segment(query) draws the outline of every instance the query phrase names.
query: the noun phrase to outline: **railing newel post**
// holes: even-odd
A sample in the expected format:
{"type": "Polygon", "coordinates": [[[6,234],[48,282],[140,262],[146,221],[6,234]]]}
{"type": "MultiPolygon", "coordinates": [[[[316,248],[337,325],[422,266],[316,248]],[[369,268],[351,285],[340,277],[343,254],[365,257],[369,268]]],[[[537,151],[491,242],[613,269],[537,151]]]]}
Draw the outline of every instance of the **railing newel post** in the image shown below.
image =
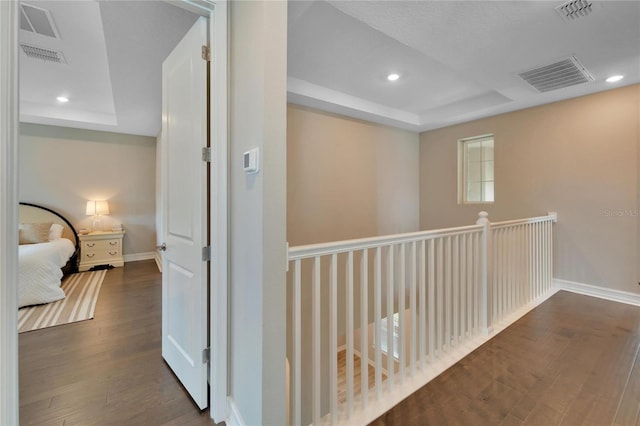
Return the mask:
{"type": "Polygon", "coordinates": [[[481,271],[480,294],[480,326],[482,333],[486,336],[492,333],[493,329],[490,319],[489,313],[491,312],[491,296],[490,292],[491,276],[491,271],[490,267],[491,263],[491,223],[488,218],[488,213],[485,211],[480,211],[476,224],[483,226],[481,241],[480,255],[481,271]]]}

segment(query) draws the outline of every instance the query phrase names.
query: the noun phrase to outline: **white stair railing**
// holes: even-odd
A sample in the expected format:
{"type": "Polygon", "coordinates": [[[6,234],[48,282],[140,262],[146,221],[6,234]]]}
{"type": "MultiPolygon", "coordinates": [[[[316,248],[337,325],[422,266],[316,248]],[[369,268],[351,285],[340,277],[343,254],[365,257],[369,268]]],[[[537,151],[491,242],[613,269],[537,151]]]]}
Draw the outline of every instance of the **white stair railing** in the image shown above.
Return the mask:
{"type": "Polygon", "coordinates": [[[406,392],[408,380],[414,388],[432,367],[468,346],[468,341],[491,333],[493,324],[520,306],[533,300],[551,288],[552,264],[552,216],[490,224],[486,212],[481,212],[477,225],[289,248],[288,301],[288,358],[291,363],[290,388],[290,424],[349,423],[355,413],[363,413],[373,406],[379,409],[398,388],[406,392]],[[338,346],[344,347],[346,363],[339,376],[338,346]],[[360,360],[360,370],[355,369],[355,358],[360,360]],[[381,333],[386,323],[386,334],[381,333]]]}

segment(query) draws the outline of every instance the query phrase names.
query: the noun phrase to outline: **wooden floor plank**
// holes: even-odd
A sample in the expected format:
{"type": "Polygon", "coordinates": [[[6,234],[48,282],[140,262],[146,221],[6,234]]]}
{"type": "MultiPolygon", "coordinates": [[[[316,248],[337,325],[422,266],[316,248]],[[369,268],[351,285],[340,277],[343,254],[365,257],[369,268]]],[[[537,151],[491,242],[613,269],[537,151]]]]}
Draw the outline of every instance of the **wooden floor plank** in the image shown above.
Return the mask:
{"type": "Polygon", "coordinates": [[[458,424],[481,425],[584,425],[637,424],[640,407],[640,363],[637,356],[640,345],[640,308],[566,292],[560,292],[373,422],[372,425],[451,425],[458,424]]]}
{"type": "Polygon", "coordinates": [[[95,319],[26,333],[19,334],[20,378],[20,425],[155,425],[213,425],[208,412],[202,413],[190,399],[161,357],[161,276],[154,261],[128,262],[125,267],[110,270],[105,278],[96,308],[95,319]]]}

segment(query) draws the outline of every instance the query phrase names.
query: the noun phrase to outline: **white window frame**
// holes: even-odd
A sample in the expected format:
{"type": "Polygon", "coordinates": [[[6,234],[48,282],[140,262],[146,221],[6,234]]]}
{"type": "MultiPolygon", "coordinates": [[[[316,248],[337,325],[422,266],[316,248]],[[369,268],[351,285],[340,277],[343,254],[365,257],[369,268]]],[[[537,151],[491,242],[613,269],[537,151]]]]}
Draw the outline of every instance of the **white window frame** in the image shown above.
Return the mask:
{"type": "MultiPolygon", "coordinates": [[[[458,140],[458,204],[493,204],[495,201],[495,139],[494,134],[485,134],[483,135],[464,138],[458,140]],[[482,179],[481,183],[493,181],[494,185],[494,192],[492,200],[487,200],[484,193],[484,185],[482,185],[481,201],[469,201],[467,197],[468,195],[467,189],[468,183],[467,168],[468,170],[467,147],[468,143],[473,142],[481,142],[491,140],[494,151],[494,155],[492,160],[493,164],[492,171],[494,176],[492,180],[486,180],[482,179]]],[[[481,173],[484,174],[484,167],[481,167],[481,173]]],[[[487,161],[483,158],[481,161],[483,164],[487,161]]],[[[484,149],[482,154],[484,157],[484,149]]]]}

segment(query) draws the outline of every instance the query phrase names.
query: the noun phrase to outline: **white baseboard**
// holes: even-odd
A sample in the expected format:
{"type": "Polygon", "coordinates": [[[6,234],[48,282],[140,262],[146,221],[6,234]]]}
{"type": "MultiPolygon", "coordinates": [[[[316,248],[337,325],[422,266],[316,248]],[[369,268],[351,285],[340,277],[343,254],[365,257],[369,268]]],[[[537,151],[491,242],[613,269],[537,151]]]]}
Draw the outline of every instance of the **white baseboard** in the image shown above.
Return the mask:
{"type": "Polygon", "coordinates": [[[245,426],[246,424],[242,418],[236,405],[233,399],[229,397],[228,399],[228,420],[225,422],[227,426],[245,426]]]}
{"type": "Polygon", "coordinates": [[[554,286],[559,290],[563,290],[589,296],[637,306],[640,306],[640,294],[633,293],[620,290],[613,289],[565,280],[554,278],[554,286]]]}
{"type": "Polygon", "coordinates": [[[123,256],[125,262],[131,262],[145,260],[150,260],[155,258],[155,252],[145,252],[147,253],[142,253],[126,254],[123,256]]]}
{"type": "Polygon", "coordinates": [[[160,273],[162,273],[162,256],[160,252],[158,251],[156,251],[154,257],[156,264],[160,273]]]}

